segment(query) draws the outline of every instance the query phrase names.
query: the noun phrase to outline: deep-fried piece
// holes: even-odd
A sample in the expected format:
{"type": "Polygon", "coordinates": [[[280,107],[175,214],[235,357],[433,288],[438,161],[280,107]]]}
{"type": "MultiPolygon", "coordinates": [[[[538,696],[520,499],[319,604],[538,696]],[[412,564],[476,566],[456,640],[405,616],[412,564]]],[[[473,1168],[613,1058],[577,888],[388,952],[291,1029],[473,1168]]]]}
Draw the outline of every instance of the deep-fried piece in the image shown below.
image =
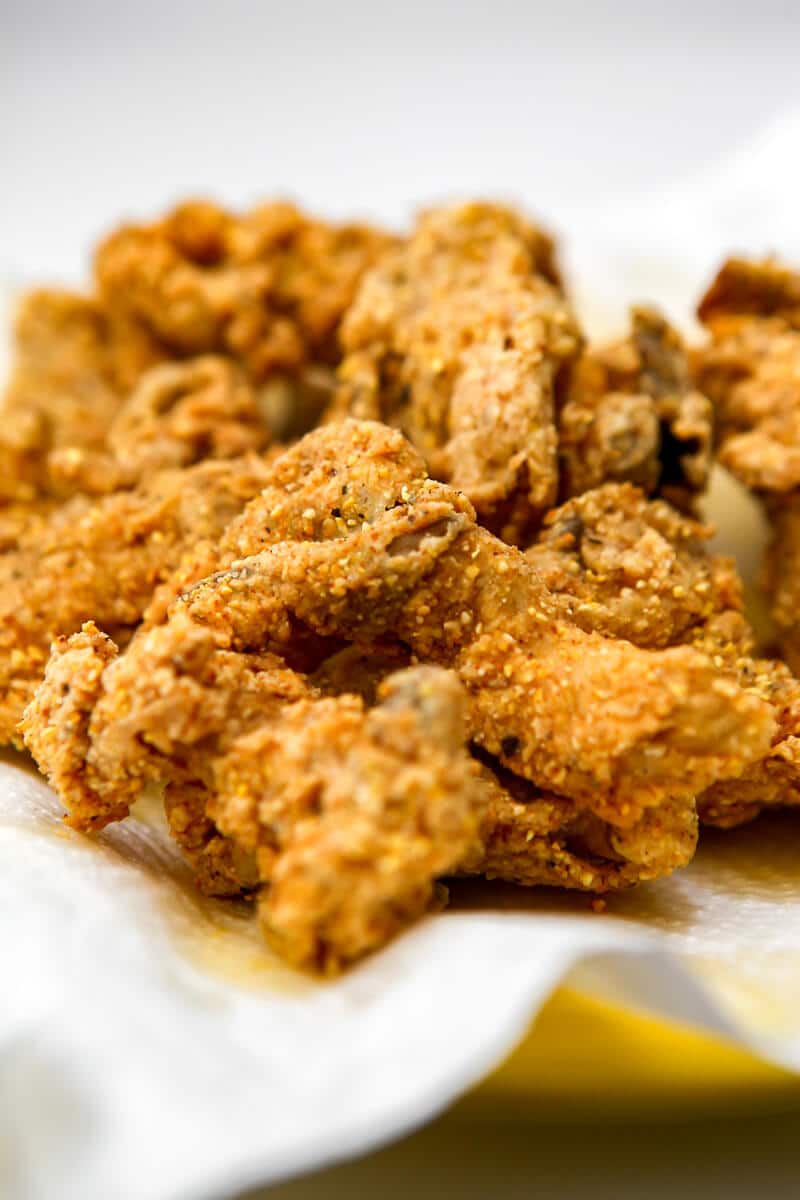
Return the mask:
{"type": "Polygon", "coordinates": [[[606,819],[632,824],[646,805],[695,793],[719,778],[735,777],[768,747],[774,724],[767,704],[719,676],[709,658],[686,647],[653,653],[581,630],[563,620],[532,564],[476,525],[469,505],[457,492],[426,479],[422,462],[398,433],[373,423],[350,422],[316,431],[276,461],[273,480],[226,533],[218,572],[188,590],[175,604],[233,648],[245,650],[290,643],[295,629],[305,626],[321,636],[368,642],[392,634],[421,660],[455,668],[468,689],[470,734],[479,745],[538,786],[571,796],[606,819]]]}
{"type": "Polygon", "coordinates": [[[493,769],[483,764],[481,775],[487,794],[487,812],[484,823],[484,844],[481,854],[463,865],[465,872],[529,886],[547,885],[603,893],[667,875],[690,862],[697,843],[697,816],[692,799],[677,801],[666,799],[655,808],[647,808],[633,825],[621,827],[604,821],[565,797],[539,792],[531,783],[494,764],[493,769]]]}
{"type": "Polygon", "coordinates": [[[281,719],[237,740],[216,770],[217,790],[208,808],[220,830],[256,855],[260,877],[267,883],[258,909],[267,939],[285,958],[297,965],[330,972],[380,945],[429,908],[435,897],[434,880],[455,870],[478,844],[482,791],[464,747],[463,692],[454,674],[421,666],[390,676],[380,688],[377,707],[365,712],[362,700],[353,696],[301,702],[285,710],[281,719]]]}
{"type": "MultiPolygon", "coordinates": [[[[617,889],[668,874],[692,859],[697,838],[697,817],[693,800],[667,801],[646,811],[629,829],[605,822],[570,799],[539,791],[533,784],[502,767],[497,760],[478,753],[479,782],[485,796],[480,845],[458,865],[460,872],[532,886],[546,885],[601,892],[617,889]]],[[[373,704],[382,679],[404,662],[402,647],[388,644],[368,649],[352,646],[333,655],[317,672],[311,681],[331,695],[352,689],[373,704]]]]}
{"type": "MultiPolygon", "coordinates": [[[[211,786],[215,760],[237,736],[278,715],[283,706],[311,694],[303,678],[274,655],[242,654],[220,648],[219,639],[178,612],[171,624],[140,633],[121,656],[113,642],[90,621],[78,634],[56,641],[42,682],[20,725],[27,745],[69,811],[68,822],[78,830],[94,830],[123,817],[148,781],[165,782],[180,790],[187,784],[211,786]]],[[[177,813],[179,790],[168,807],[173,827],[179,834],[188,823],[177,813]]]]}
{"type": "Polygon", "coordinates": [[[102,449],[109,425],[120,403],[143,371],[163,357],[163,353],[147,332],[114,308],[107,308],[88,298],[66,292],[36,291],[25,296],[15,322],[13,370],[4,395],[0,425],[0,500],[30,501],[39,491],[51,491],[56,486],[49,473],[49,452],[69,445],[90,451],[102,449]]]}
{"type": "Polygon", "coordinates": [[[95,267],[101,294],[107,302],[134,316],[176,355],[221,352],[238,360],[256,383],[276,373],[295,373],[309,363],[338,361],[337,333],[342,314],[349,307],[362,273],[393,240],[383,233],[360,225],[333,226],[307,218],[289,203],[271,203],[238,217],[204,201],[185,203],[152,225],[123,227],[105,240],[97,251],[95,267]]]}
{"type": "Polygon", "coordinates": [[[699,306],[699,315],[709,329],[710,340],[696,355],[696,376],[713,400],[718,416],[721,461],[745,484],[765,497],[774,529],[767,570],[767,588],[772,600],[774,617],[786,657],[795,669],[800,669],[800,622],[797,617],[800,586],[800,505],[797,498],[800,479],[800,276],[770,260],[758,264],[732,259],[724,265],[699,306]]]}
{"type": "Polygon", "coordinates": [[[149,369],[141,378],[128,399],[124,401],[109,426],[104,450],[88,450],[78,446],[65,446],[50,455],[50,471],[63,491],[70,489],[101,495],[132,486],[161,468],[187,466],[205,459],[234,458],[263,448],[268,439],[268,431],[249,383],[235,365],[216,356],[203,356],[180,363],[167,363],[149,369]]]}
{"type": "Polygon", "coordinates": [[[632,330],[628,338],[607,347],[590,347],[583,353],[572,374],[567,397],[559,416],[560,498],[577,496],[608,481],[634,483],[650,495],[656,492],[681,508],[691,508],[692,498],[706,486],[711,463],[712,417],[710,402],[693,386],[688,360],[680,336],[657,311],[646,308],[634,308],[631,315],[632,330]]]}
{"type": "Polygon", "coordinates": [[[161,471],[135,488],[89,503],[81,496],[58,507],[48,521],[23,532],[17,549],[0,557],[0,742],[15,741],[15,727],[43,673],[51,640],[79,629],[83,621],[94,619],[116,638],[125,637],[141,618],[155,590],[178,565],[197,540],[218,538],[224,528],[266,481],[267,467],[253,455],[245,459],[203,463],[191,468],[161,471]]]}
{"type": "Polygon", "coordinates": [[[754,658],[755,638],[743,612],[742,587],[732,560],[709,554],[703,543],[709,532],[660,501],[648,501],[631,485],[607,485],[570,502],[551,514],[549,527],[528,554],[562,602],[565,612],[583,628],[626,638],[638,645],[690,644],[710,656],[718,670],[771,705],[776,722],[772,740],[761,759],[749,765],[739,778],[715,784],[697,799],[701,817],[706,823],[732,825],[753,818],[763,806],[800,803],[800,684],[780,661],[754,658]]]}
{"type": "Polygon", "coordinates": [[[779,633],[782,652],[793,671],[800,676],[800,491],[782,497],[769,504],[772,534],[766,565],[765,584],[772,603],[772,616],[779,633]]]}
{"type": "Polygon", "coordinates": [[[555,498],[557,482],[554,395],[563,367],[576,356],[580,340],[574,318],[556,282],[550,241],[511,210],[485,204],[468,204],[430,211],[421,217],[408,243],[385,254],[365,277],[341,330],[346,356],[339,370],[340,385],[333,412],[380,420],[400,428],[424,456],[431,474],[466,493],[482,519],[509,540],[518,540],[555,498]]]}
{"type": "Polygon", "coordinates": [[[733,259],[726,262],[698,306],[698,314],[710,332],[710,341],[696,353],[695,372],[698,383],[713,400],[717,414],[720,461],[748,486],[756,490],[785,493],[800,486],[800,276],[771,260],[759,263],[733,259]]]}
{"type": "Polygon", "coordinates": [[[328,972],[378,946],[431,905],[436,879],[476,852],[483,793],[464,745],[464,697],[455,675],[431,668],[416,668],[391,676],[381,687],[378,707],[369,712],[355,695],[313,700],[303,680],[274,657],[221,650],[211,632],[195,625],[180,611],[170,624],[142,633],[123,656],[93,624],[58,644],[23,724],[28,745],[69,809],[69,824],[88,831],[123,816],[147,779],[167,781],[167,818],[206,892],[233,895],[265,885],[259,908],[268,940],[294,964],[328,972]]]}
{"type": "Polygon", "coordinates": [[[550,513],[539,539],[526,554],[558,601],[564,616],[584,629],[627,639],[642,647],[662,647],[689,641],[691,629],[708,621],[714,613],[741,606],[741,587],[732,561],[708,554],[705,543],[711,530],[686,517],[661,500],[650,501],[633,485],[608,483],[570,501],[550,513]]]}
{"type": "Polygon", "coordinates": [[[718,782],[698,797],[698,811],[704,824],[732,827],[753,819],[766,807],[800,805],[800,682],[782,662],[741,656],[734,657],[730,667],[741,685],[749,688],[769,702],[777,719],[777,725],[770,750],[762,759],[750,765],[739,779],[718,782]]]}

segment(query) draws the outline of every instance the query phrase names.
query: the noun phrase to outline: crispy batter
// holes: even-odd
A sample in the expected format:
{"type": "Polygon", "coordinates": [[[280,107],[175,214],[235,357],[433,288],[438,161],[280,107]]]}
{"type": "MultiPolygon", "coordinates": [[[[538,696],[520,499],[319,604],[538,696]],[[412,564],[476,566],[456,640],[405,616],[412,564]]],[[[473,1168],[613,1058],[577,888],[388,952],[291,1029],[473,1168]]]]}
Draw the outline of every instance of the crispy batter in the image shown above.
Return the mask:
{"type": "Polygon", "coordinates": [[[66,292],[34,291],[25,296],[17,316],[14,334],[15,361],[4,396],[0,436],[0,501],[30,501],[37,493],[59,490],[50,472],[50,453],[68,446],[92,452],[103,449],[109,424],[122,400],[144,370],[163,358],[163,352],[145,330],[113,307],[105,307],[91,299],[66,292]]]}
{"type": "Polygon", "coordinates": [[[17,548],[0,557],[0,742],[15,740],[15,727],[44,671],[50,642],[56,637],[74,632],[87,620],[95,620],[117,639],[126,637],[139,621],[155,590],[177,566],[196,540],[217,539],[230,520],[263,485],[268,470],[261,460],[254,456],[228,462],[205,462],[190,468],[160,471],[131,491],[114,494],[91,503],[81,496],[56,508],[46,523],[33,523],[17,534],[17,548]]]}
{"type": "MultiPolygon", "coordinates": [[[[648,809],[630,829],[605,822],[566,797],[540,791],[528,781],[515,775],[485,753],[478,751],[476,764],[485,804],[480,843],[459,865],[460,872],[531,886],[546,885],[601,892],[617,889],[667,874],[691,861],[697,838],[697,817],[693,800],[666,801],[654,809],[648,809]]],[[[366,650],[353,645],[335,654],[315,673],[312,683],[329,695],[354,690],[369,704],[374,703],[381,680],[408,660],[408,652],[398,645],[387,644],[366,650]]]]}
{"type": "Polygon", "coordinates": [[[696,353],[696,376],[713,400],[718,416],[721,461],[744,483],[765,498],[774,530],[765,579],[772,602],[772,611],[785,656],[795,669],[800,669],[800,607],[800,524],[798,494],[800,487],[800,276],[770,260],[756,264],[734,259],[724,265],[701,302],[698,312],[710,332],[709,342],[696,353]]]}
{"type": "Polygon", "coordinates": [[[279,202],[264,205],[240,216],[228,213],[210,203],[200,201],[183,204],[152,225],[125,226],[108,237],[98,249],[94,268],[101,294],[108,303],[134,316],[175,355],[221,352],[236,359],[257,383],[276,373],[295,373],[309,363],[330,363],[338,361],[337,333],[340,320],[352,299],[363,272],[393,240],[384,233],[358,225],[333,226],[307,218],[292,205],[279,202]]]}
{"type": "Polygon", "coordinates": [[[648,501],[631,485],[606,485],[557,509],[549,518],[549,527],[527,554],[563,603],[565,613],[584,628],[624,638],[642,646],[690,644],[711,657],[717,670],[771,705],[776,723],[770,747],[739,778],[717,783],[698,797],[698,807],[704,823],[730,826],[751,819],[765,806],[800,803],[800,684],[780,661],[754,658],[755,637],[744,616],[742,587],[732,559],[710,555],[703,544],[710,531],[672,510],[664,501],[648,501]]]}
{"type": "Polygon", "coordinates": [[[518,540],[552,502],[557,490],[554,395],[564,368],[576,355],[580,339],[573,315],[556,282],[551,241],[511,210],[485,204],[468,204],[430,211],[421,217],[408,243],[386,253],[365,277],[341,330],[346,356],[340,368],[334,413],[381,420],[400,428],[424,456],[432,476],[449,482],[468,496],[482,519],[509,540],[518,540]]]}
{"type": "Polygon", "coordinates": [[[711,530],[686,517],[661,500],[648,501],[641,491],[630,484],[606,484],[570,501],[549,514],[539,539],[526,554],[558,601],[564,617],[587,630],[625,638],[643,647],[665,647],[690,640],[690,631],[717,612],[741,605],[741,587],[732,561],[709,555],[705,545],[711,530]]]}
{"type": "Polygon", "coordinates": [[[298,625],[321,635],[362,642],[394,635],[421,660],[455,668],[468,689],[470,734],[478,744],[539,786],[573,797],[607,819],[633,823],[646,805],[695,793],[718,778],[734,777],[767,747],[774,728],[768,705],[718,676],[709,658],[686,647],[653,653],[581,630],[563,619],[534,567],[519,553],[476,525],[469,505],[458,493],[425,477],[423,464],[403,438],[379,424],[350,422],[316,431],[276,461],[273,480],[226,532],[216,574],[190,588],[176,604],[235,650],[289,644],[298,625]]]}
{"type": "Polygon", "coordinates": [[[697,816],[693,800],[665,800],[655,808],[647,808],[631,826],[619,826],[603,820],[564,797],[538,791],[532,784],[495,764],[483,767],[482,779],[487,789],[487,814],[484,827],[484,847],[482,853],[462,867],[468,873],[530,886],[548,885],[601,893],[664,876],[691,861],[697,843],[697,816]]]}
{"type": "Polygon", "coordinates": [[[236,365],[216,356],[203,356],[180,363],[165,363],[145,372],[128,398],[123,402],[107,429],[105,447],[99,451],[68,444],[50,455],[50,471],[61,491],[76,490],[99,495],[131,487],[160,468],[186,466],[208,459],[233,458],[264,448],[268,440],[268,429],[262,417],[253,391],[236,365]]]}
{"type": "Polygon", "coordinates": [[[782,653],[792,670],[800,675],[800,490],[768,502],[772,533],[765,568],[764,583],[771,600],[771,613],[779,634],[782,653]]]}
{"type": "Polygon", "coordinates": [[[454,674],[421,666],[391,676],[380,686],[378,706],[366,712],[361,700],[353,696],[303,701],[285,710],[281,719],[238,740],[216,767],[217,790],[209,809],[220,829],[256,855],[260,877],[269,885],[261,894],[259,913],[268,942],[295,965],[330,971],[386,942],[399,929],[425,912],[435,899],[434,880],[456,868],[478,843],[482,791],[464,748],[464,696],[454,674]]]}
{"type": "Polygon", "coordinates": [[[456,868],[478,843],[483,793],[464,747],[463,691],[452,673],[418,667],[392,676],[381,686],[378,707],[368,712],[357,696],[313,699],[303,679],[274,657],[219,649],[214,636],[178,612],[170,624],[140,634],[124,656],[92,624],[57,645],[45,678],[23,721],[27,743],[70,811],[69,823],[80,829],[95,829],[123,816],[147,779],[166,781],[169,825],[196,871],[201,887],[215,895],[236,894],[263,886],[259,907],[266,937],[285,958],[298,965],[328,972],[382,944],[432,904],[435,878],[456,868]]]}
{"type": "Polygon", "coordinates": [[[577,496],[608,481],[634,483],[650,494],[658,493],[680,508],[691,508],[694,496],[705,488],[711,464],[712,414],[709,400],[693,386],[687,356],[678,333],[654,309],[634,308],[631,314],[631,334],[624,340],[605,347],[589,347],[576,364],[558,423],[561,499],[577,496]]]}

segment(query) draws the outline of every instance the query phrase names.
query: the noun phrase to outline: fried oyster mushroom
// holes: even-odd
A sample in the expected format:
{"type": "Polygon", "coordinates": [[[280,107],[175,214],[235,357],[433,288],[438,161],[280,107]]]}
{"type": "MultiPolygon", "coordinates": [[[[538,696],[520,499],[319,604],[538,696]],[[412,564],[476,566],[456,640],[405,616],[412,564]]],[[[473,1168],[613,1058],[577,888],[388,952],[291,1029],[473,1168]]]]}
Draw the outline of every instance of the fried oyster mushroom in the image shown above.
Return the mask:
{"type": "Polygon", "coordinates": [[[43,521],[30,520],[16,531],[15,545],[0,557],[0,743],[17,742],[16,725],[44,672],[51,640],[78,630],[84,621],[94,619],[118,640],[127,641],[159,587],[179,565],[196,541],[218,539],[225,527],[267,480],[267,469],[261,458],[252,456],[227,462],[204,462],[185,469],[160,470],[134,488],[92,501],[81,495],[58,506],[43,521]]]}
{"type": "Polygon", "coordinates": [[[270,436],[253,390],[236,364],[219,357],[207,355],[176,363],[164,363],[147,370],[109,423],[103,448],[90,450],[78,445],[66,445],[50,454],[49,469],[61,492],[76,491],[100,495],[129,488],[161,468],[187,466],[206,460],[235,458],[265,448],[270,436]]]}
{"type": "Polygon", "coordinates": [[[127,225],[111,234],[98,248],[94,270],[103,301],[136,319],[176,357],[219,352],[236,360],[257,384],[277,373],[296,375],[311,364],[335,364],[339,357],[337,334],[342,315],[351,303],[362,274],[393,241],[387,234],[361,225],[330,225],[307,217],[290,203],[270,202],[238,216],[205,201],[184,203],[151,225],[127,225]]]}
{"type": "Polygon", "coordinates": [[[697,313],[709,332],[708,342],[696,352],[695,376],[713,400],[717,414],[720,462],[764,501],[774,533],[764,578],[784,655],[795,670],[800,670],[800,622],[796,600],[800,592],[800,387],[800,275],[771,260],[759,262],[732,259],[725,263],[700,303],[697,313]]]}
{"type": "Polygon", "coordinates": [[[697,797],[700,815],[705,824],[732,826],[753,818],[766,806],[800,804],[800,683],[782,662],[755,657],[755,637],[744,615],[742,586],[732,559],[709,553],[704,543],[712,531],[679,514],[663,501],[649,501],[633,486],[608,484],[571,501],[552,513],[537,543],[527,552],[570,618],[585,629],[627,639],[640,646],[691,645],[709,655],[718,671],[770,704],[775,720],[773,737],[763,756],[749,765],[739,778],[716,783],[697,797]]]}
{"type": "Polygon", "coordinates": [[[320,698],[312,694],[305,680],[274,655],[223,650],[211,631],[192,624],[181,611],[169,624],[141,633],[123,655],[92,623],[56,646],[44,680],[23,720],[26,742],[70,810],[69,824],[90,831],[122,817],[147,780],[167,782],[166,805],[171,830],[188,856],[203,890],[213,895],[254,894],[267,941],[293,965],[329,973],[383,944],[435,903],[437,877],[451,872],[477,847],[483,797],[464,743],[464,693],[453,673],[422,666],[393,674],[381,684],[374,709],[354,695],[320,698]]]}
{"type": "MultiPolygon", "coordinates": [[[[484,802],[480,844],[459,866],[459,873],[516,883],[525,886],[554,886],[603,893],[664,876],[689,863],[696,847],[698,823],[694,800],[667,801],[646,810],[630,828],[607,823],[569,798],[545,792],[503,767],[498,760],[474,748],[475,761],[484,802]]],[[[410,660],[409,652],[396,643],[362,648],[354,644],[328,658],[312,677],[313,684],[327,695],[353,689],[369,703],[374,703],[381,680],[410,660]]]]}
{"type": "Polygon", "coordinates": [[[628,337],[604,347],[587,347],[572,371],[566,398],[559,415],[558,434],[561,500],[580,495],[607,482],[631,482],[650,494],[659,494],[681,509],[691,509],[694,497],[705,489],[711,465],[712,437],[712,410],[709,401],[693,384],[687,354],[679,335],[655,309],[640,307],[631,311],[631,331],[628,337]]]}
{"type": "Polygon", "coordinates": [[[476,744],[543,789],[570,796],[608,820],[632,824],[646,807],[669,797],[693,796],[716,779],[736,776],[768,747],[774,724],[768,705],[718,676],[709,658],[684,646],[657,653],[583,631],[563,619],[537,573],[524,557],[476,525],[470,505],[456,492],[427,478],[421,459],[398,433],[377,424],[350,422],[316,431],[275,462],[271,483],[230,527],[222,541],[214,575],[187,588],[174,604],[235,649],[289,645],[300,627],[318,636],[372,643],[389,635],[407,646],[417,659],[456,669],[469,694],[468,729],[476,744]]]}
{"type": "Polygon", "coordinates": [[[21,504],[30,503],[41,494],[58,494],[60,488],[51,471],[52,455],[70,446],[92,453],[104,450],[109,423],[125,396],[146,369],[163,359],[163,351],[144,329],[121,312],[92,299],[66,292],[41,290],[29,293],[20,304],[14,327],[14,358],[12,371],[3,396],[0,425],[0,502],[21,504]]]}
{"type": "Polygon", "coordinates": [[[579,351],[580,337],[573,314],[559,286],[550,239],[508,208],[474,203],[433,210],[422,215],[407,243],[383,254],[363,280],[342,325],[341,338],[344,353],[332,415],[381,420],[402,430],[424,457],[431,475],[465,492],[483,521],[509,541],[519,541],[555,499],[557,487],[555,404],[564,371],[579,351]]]}

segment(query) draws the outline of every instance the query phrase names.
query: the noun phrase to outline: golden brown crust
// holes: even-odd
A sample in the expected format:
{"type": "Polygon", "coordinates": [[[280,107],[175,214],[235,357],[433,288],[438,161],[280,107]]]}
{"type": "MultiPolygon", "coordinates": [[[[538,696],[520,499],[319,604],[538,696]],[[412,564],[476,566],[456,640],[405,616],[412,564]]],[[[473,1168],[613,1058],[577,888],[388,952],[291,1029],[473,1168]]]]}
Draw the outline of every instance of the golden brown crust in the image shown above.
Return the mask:
{"type": "Polygon", "coordinates": [[[680,336],[655,309],[633,308],[631,316],[631,332],[628,338],[605,347],[589,347],[576,364],[558,423],[561,499],[566,500],[608,482],[633,482],[649,494],[657,493],[681,508],[691,508],[693,497],[706,487],[711,464],[712,418],[710,402],[692,383],[688,358],[680,336]]]}
{"type": "Polygon", "coordinates": [[[185,203],[152,225],[126,226],[111,234],[98,249],[94,268],[103,299],[135,317],[175,355],[223,353],[237,360],[255,382],[277,373],[295,373],[311,362],[336,362],[338,326],[364,271],[393,239],[380,232],[358,225],[334,226],[311,220],[290,204],[274,202],[237,216],[204,201],[185,203]]]}
{"type": "Polygon", "coordinates": [[[650,501],[633,485],[608,483],[564,504],[549,514],[542,532],[525,554],[556,598],[563,616],[586,630],[624,638],[644,647],[663,647],[688,641],[692,630],[718,612],[741,605],[741,586],[732,561],[710,556],[705,545],[711,531],[660,500],[650,501]]]}
{"type": "Polygon", "coordinates": [[[78,490],[86,493],[103,494],[131,487],[154,472],[167,467],[189,466],[207,459],[230,459],[264,448],[270,436],[252,388],[235,365],[219,357],[203,356],[180,363],[166,363],[147,369],[109,424],[102,449],[88,450],[79,445],[65,445],[51,453],[49,470],[60,491],[78,490]]]}
{"type": "Polygon", "coordinates": [[[485,204],[466,204],[424,213],[407,244],[385,254],[365,277],[341,330],[345,358],[339,370],[340,385],[333,413],[382,420],[401,429],[425,458],[432,476],[449,482],[468,496],[482,519],[509,540],[518,540],[554,499],[556,491],[556,437],[554,421],[554,395],[559,372],[577,353],[580,339],[573,315],[554,280],[551,242],[511,210],[485,204]]]}
{"type": "Polygon", "coordinates": [[[157,587],[171,575],[197,540],[215,539],[265,481],[267,468],[256,456],[229,462],[205,462],[190,468],[160,471],[130,491],[117,493],[90,503],[80,496],[58,507],[45,523],[32,523],[18,531],[16,548],[0,557],[0,742],[15,740],[15,727],[43,673],[51,640],[78,630],[84,621],[93,620],[118,640],[138,624],[157,587]]]}
{"type": "Polygon", "coordinates": [[[800,665],[797,611],[800,597],[800,523],[798,501],[800,479],[800,276],[774,261],[750,262],[732,259],[723,266],[697,310],[709,330],[709,340],[696,354],[695,375],[713,399],[718,416],[720,461],[744,483],[765,498],[773,529],[765,579],[784,655],[796,670],[800,665]]]}
{"type": "Polygon", "coordinates": [[[143,371],[163,358],[163,351],[148,333],[113,307],[106,307],[92,299],[66,292],[34,290],[23,299],[15,321],[13,369],[5,391],[0,426],[0,501],[30,501],[40,492],[58,492],[58,482],[51,477],[50,454],[67,446],[91,452],[103,449],[109,424],[123,399],[143,371]]]}
{"type": "Polygon", "coordinates": [[[759,759],[747,766],[739,778],[715,783],[698,797],[699,814],[706,824],[733,825],[752,818],[764,807],[800,803],[800,684],[782,662],[754,658],[755,637],[744,615],[741,583],[732,560],[709,554],[704,544],[709,531],[677,513],[662,501],[648,501],[630,485],[605,485],[561,507],[549,516],[549,527],[528,554],[562,603],[565,614],[585,628],[628,639],[638,645],[690,645],[710,656],[721,678],[726,676],[770,705],[776,722],[771,742],[759,759]]]}
{"type": "Polygon", "coordinates": [[[399,929],[425,912],[435,899],[434,880],[454,870],[477,845],[483,794],[464,748],[463,693],[454,675],[425,666],[391,675],[380,687],[377,707],[368,712],[354,695],[298,703],[285,710],[280,719],[235,742],[216,770],[217,791],[209,809],[221,831],[255,853],[261,877],[268,885],[261,894],[259,912],[267,940],[294,965],[330,972],[386,942],[399,929]]]}
{"type": "Polygon", "coordinates": [[[394,432],[376,424],[351,422],[317,431],[278,461],[279,486],[268,486],[227,532],[219,565],[224,569],[189,589],[178,602],[194,620],[214,630],[224,643],[239,649],[290,640],[296,624],[323,636],[365,641],[393,634],[421,660],[455,668],[468,689],[470,736],[538,786],[573,796],[606,816],[635,820],[637,810],[664,797],[693,794],[718,777],[735,775],[769,743],[773,725],[766,706],[717,675],[709,659],[684,646],[656,653],[584,632],[562,618],[534,567],[521,554],[476,525],[464,500],[446,486],[430,482],[406,442],[394,432]]]}

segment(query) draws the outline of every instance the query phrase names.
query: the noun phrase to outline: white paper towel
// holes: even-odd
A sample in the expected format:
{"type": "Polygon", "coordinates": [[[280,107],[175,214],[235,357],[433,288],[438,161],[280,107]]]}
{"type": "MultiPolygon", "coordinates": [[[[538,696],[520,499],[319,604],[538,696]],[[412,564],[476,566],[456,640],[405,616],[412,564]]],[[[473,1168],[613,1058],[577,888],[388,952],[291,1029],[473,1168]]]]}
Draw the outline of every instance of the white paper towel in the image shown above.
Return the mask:
{"type": "MultiPolygon", "coordinates": [[[[775,814],[734,833],[706,832],[693,866],[675,876],[610,900],[607,915],[590,914],[585,898],[473,883],[456,885],[450,910],[429,919],[338,981],[316,984],[293,974],[268,955],[243,908],[200,900],[167,838],[147,812],[91,841],[62,828],[55,798],[22,760],[10,754],[0,764],[0,1195],[20,1200],[193,1200],[224,1195],[364,1151],[421,1123],[479,1079],[510,1051],[554,986],[566,976],[632,1003],[727,1034],[772,1060],[800,1072],[800,814],[775,814]]],[[[699,289],[727,250],[779,250],[800,259],[800,231],[794,223],[800,119],[788,118],[735,159],[574,239],[570,259],[580,297],[592,297],[595,329],[617,323],[630,299],[655,298],[686,325],[699,289]]]]}

